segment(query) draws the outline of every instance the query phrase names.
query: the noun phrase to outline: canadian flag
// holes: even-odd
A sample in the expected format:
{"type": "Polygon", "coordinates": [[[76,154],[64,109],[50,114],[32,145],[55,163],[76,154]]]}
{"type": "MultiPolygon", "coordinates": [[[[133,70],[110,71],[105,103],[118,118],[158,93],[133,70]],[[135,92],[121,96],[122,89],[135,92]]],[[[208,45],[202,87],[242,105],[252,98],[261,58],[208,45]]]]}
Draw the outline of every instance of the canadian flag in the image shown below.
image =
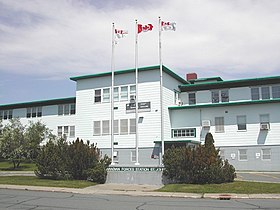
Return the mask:
{"type": "Polygon", "coordinates": [[[117,38],[122,38],[129,33],[128,32],[127,30],[123,30],[115,29],[115,33],[117,38]]]}
{"type": "Polygon", "coordinates": [[[161,30],[166,30],[164,31],[168,30],[172,30],[175,31],[176,29],[176,23],[174,22],[163,22],[162,20],[161,25],[161,30]]]}
{"type": "Polygon", "coordinates": [[[151,24],[144,25],[140,24],[138,24],[138,33],[152,31],[153,27],[153,25],[151,24]]]}

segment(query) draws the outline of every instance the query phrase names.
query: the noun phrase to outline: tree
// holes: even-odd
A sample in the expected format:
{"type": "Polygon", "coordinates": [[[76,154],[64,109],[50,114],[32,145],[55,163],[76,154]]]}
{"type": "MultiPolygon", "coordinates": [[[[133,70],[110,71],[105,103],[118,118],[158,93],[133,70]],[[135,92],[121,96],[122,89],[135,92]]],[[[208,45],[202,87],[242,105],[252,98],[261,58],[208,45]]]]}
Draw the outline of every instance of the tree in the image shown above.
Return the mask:
{"type": "Polygon", "coordinates": [[[11,161],[12,161],[14,168],[20,167],[19,166],[22,160],[26,159],[26,142],[24,136],[24,127],[21,123],[19,119],[11,119],[8,124],[4,126],[3,131],[1,135],[0,148],[0,150],[2,157],[11,161]]]}
{"type": "Polygon", "coordinates": [[[212,183],[217,183],[232,182],[235,177],[235,170],[233,166],[229,164],[227,160],[223,162],[223,161],[219,155],[219,150],[215,148],[214,143],[213,135],[209,132],[206,136],[204,145],[198,145],[196,148],[192,149],[188,147],[175,148],[173,147],[165,152],[163,162],[165,166],[164,175],[168,177],[171,181],[179,183],[197,183],[201,184],[212,183]]]}
{"type": "Polygon", "coordinates": [[[26,147],[28,158],[30,158],[32,160],[36,159],[40,149],[40,145],[43,141],[45,139],[50,136],[50,130],[44,124],[39,121],[34,123],[35,122],[30,121],[26,130],[24,134],[24,138],[26,139],[26,147]]]}

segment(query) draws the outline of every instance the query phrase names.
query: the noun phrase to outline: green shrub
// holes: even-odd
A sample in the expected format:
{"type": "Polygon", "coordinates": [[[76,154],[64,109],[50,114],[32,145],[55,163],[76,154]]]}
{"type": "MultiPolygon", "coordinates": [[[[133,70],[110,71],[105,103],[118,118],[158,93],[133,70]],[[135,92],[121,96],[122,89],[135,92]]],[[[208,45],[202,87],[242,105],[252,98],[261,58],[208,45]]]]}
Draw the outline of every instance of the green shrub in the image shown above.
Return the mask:
{"type": "Polygon", "coordinates": [[[195,148],[185,147],[177,148],[173,147],[166,151],[164,157],[163,161],[165,168],[163,175],[170,179],[171,182],[180,183],[197,183],[201,184],[212,183],[217,183],[232,182],[235,177],[235,170],[233,166],[229,164],[227,160],[223,162],[219,155],[219,150],[215,149],[214,144],[214,140],[212,134],[208,133],[205,139],[205,145],[199,145],[195,148]]]}
{"type": "Polygon", "coordinates": [[[63,139],[60,139],[56,142],[50,141],[42,147],[38,155],[36,160],[36,164],[38,169],[35,172],[36,175],[41,178],[60,179],[66,179],[93,180],[99,183],[104,183],[106,180],[106,176],[107,174],[106,169],[109,165],[111,163],[111,159],[106,156],[103,158],[100,157],[100,153],[98,148],[94,144],[90,145],[88,140],[86,144],[81,140],[78,139],[69,144],[63,139]]]}

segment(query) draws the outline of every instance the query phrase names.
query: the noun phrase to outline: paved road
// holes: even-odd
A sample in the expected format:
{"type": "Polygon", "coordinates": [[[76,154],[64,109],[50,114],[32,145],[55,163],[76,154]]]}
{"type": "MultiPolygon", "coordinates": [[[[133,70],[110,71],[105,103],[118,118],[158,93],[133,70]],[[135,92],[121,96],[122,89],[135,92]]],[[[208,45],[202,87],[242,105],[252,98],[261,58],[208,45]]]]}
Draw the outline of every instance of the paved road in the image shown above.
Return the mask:
{"type": "Polygon", "coordinates": [[[280,183],[280,172],[237,172],[237,180],[252,181],[261,182],[265,182],[280,183]]]}
{"type": "Polygon", "coordinates": [[[280,200],[274,199],[253,199],[249,200],[245,199],[239,200],[194,199],[180,198],[152,197],[141,197],[117,195],[96,195],[64,193],[52,192],[44,192],[20,190],[14,190],[0,189],[0,209],[36,209],[40,210],[47,209],[55,209],[59,210],[68,209],[74,209],[113,210],[134,210],[132,209],[141,210],[158,210],[156,209],[165,210],[169,209],[176,210],[194,210],[192,209],[200,210],[205,209],[214,210],[229,210],[269,209],[280,209],[280,200]]]}

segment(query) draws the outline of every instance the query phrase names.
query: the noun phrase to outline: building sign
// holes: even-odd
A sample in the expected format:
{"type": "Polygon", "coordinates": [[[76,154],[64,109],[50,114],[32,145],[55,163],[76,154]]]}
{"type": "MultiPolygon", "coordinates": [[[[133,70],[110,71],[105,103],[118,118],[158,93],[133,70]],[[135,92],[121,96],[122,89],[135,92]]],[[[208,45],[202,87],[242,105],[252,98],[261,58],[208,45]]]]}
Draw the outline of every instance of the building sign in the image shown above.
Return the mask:
{"type": "Polygon", "coordinates": [[[160,172],[164,170],[164,168],[162,167],[109,167],[108,166],[107,171],[117,171],[126,172],[130,171],[143,172],[160,172]]]}
{"type": "MultiPolygon", "coordinates": [[[[151,102],[139,102],[138,105],[138,112],[150,112],[151,110],[151,102]]],[[[130,103],[126,104],[126,113],[135,113],[135,108],[136,110],[135,104],[137,103],[130,103]]]]}

